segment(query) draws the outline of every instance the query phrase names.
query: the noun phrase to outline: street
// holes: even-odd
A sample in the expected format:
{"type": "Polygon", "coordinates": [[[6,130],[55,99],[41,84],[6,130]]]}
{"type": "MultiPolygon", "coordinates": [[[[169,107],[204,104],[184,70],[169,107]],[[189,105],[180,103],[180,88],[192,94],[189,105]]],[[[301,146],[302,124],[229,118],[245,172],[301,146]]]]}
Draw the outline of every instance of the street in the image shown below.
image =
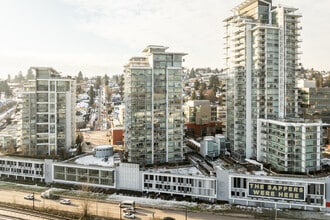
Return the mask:
{"type": "MultiPolygon", "coordinates": [[[[35,193],[35,200],[25,200],[23,197],[30,193],[27,192],[13,191],[6,189],[7,190],[0,189],[1,199],[2,202],[25,205],[32,207],[39,208],[51,208],[55,210],[64,210],[79,213],[83,213],[83,207],[88,207],[88,213],[99,216],[116,218],[119,219],[121,218],[124,219],[120,212],[121,210],[118,204],[110,203],[102,201],[93,200],[87,199],[79,199],[69,198],[73,204],[69,205],[64,205],[59,203],[59,201],[46,199],[42,199],[39,193],[35,193]]],[[[164,210],[157,208],[150,208],[140,207],[137,203],[136,219],[146,220],[150,220],[154,218],[162,218],[168,216],[175,218],[177,220],[220,220],[218,219],[231,220],[243,218],[246,219],[253,216],[244,215],[226,216],[219,214],[214,214],[205,212],[187,212],[187,216],[185,210],[164,210]]]]}

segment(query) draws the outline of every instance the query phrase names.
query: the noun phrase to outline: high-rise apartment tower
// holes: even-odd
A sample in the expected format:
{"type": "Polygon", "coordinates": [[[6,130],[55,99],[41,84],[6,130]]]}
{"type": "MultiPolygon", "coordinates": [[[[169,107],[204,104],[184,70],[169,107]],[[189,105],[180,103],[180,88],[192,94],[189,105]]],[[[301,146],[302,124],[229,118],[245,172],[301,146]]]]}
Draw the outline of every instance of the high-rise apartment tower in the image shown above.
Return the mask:
{"type": "Polygon", "coordinates": [[[257,119],[276,119],[296,117],[298,111],[296,81],[296,71],[298,64],[299,54],[300,30],[299,19],[301,15],[297,14],[297,9],[289,7],[277,6],[272,6],[272,0],[247,0],[233,9],[233,15],[225,20],[225,54],[226,70],[228,75],[227,82],[227,122],[226,135],[231,147],[232,154],[240,159],[249,158],[253,158],[256,156],[257,139],[257,119]]]}
{"type": "Polygon", "coordinates": [[[167,163],[173,163],[182,161],[183,155],[183,123],[182,100],[182,64],[184,53],[180,53],[166,52],[168,47],[152,45],[147,47],[143,50],[144,56],[131,58],[125,68],[124,72],[125,76],[124,97],[125,107],[125,124],[124,141],[128,162],[140,163],[141,165],[167,163]]]}
{"type": "Polygon", "coordinates": [[[73,146],[75,142],[75,114],[76,94],[75,79],[61,77],[57,71],[51,68],[43,67],[31,67],[29,70],[35,75],[35,79],[28,82],[24,87],[24,91],[22,95],[23,102],[22,107],[22,146],[26,155],[37,156],[35,155],[41,156],[65,154],[71,146],[73,146]]]}

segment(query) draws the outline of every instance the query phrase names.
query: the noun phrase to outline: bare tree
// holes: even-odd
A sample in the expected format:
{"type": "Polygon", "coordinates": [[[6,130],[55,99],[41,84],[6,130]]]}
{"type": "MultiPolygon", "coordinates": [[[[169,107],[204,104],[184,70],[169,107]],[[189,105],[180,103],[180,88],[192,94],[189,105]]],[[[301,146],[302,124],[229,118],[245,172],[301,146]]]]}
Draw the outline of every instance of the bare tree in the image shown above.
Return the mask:
{"type": "MultiPolygon", "coordinates": [[[[80,220],[85,220],[89,219],[88,209],[89,205],[89,199],[87,194],[82,201],[81,208],[82,206],[82,211],[81,215],[80,220]]],[[[82,191],[87,193],[89,190],[89,186],[86,184],[85,184],[81,186],[82,191]]]]}

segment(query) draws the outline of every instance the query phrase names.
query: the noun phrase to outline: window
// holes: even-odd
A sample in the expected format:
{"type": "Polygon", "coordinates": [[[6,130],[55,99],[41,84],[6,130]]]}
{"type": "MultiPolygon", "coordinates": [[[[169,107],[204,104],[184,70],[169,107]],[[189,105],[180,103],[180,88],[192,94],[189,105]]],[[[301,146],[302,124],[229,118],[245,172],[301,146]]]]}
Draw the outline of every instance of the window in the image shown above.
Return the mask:
{"type": "Polygon", "coordinates": [[[236,188],[241,188],[241,186],[240,182],[241,178],[235,177],[233,179],[233,187],[236,188]]]}

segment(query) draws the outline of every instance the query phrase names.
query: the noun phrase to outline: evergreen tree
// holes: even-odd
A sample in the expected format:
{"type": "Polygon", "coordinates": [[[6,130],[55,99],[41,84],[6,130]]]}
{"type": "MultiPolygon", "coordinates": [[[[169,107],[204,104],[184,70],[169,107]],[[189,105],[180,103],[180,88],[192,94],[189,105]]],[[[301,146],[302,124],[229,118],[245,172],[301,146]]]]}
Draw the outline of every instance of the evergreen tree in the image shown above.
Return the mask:
{"type": "Polygon", "coordinates": [[[109,84],[109,76],[108,78],[107,74],[105,74],[104,79],[104,85],[108,86],[109,84]]]}
{"type": "Polygon", "coordinates": [[[76,81],[78,83],[82,83],[84,81],[82,72],[80,71],[79,71],[76,81]]]}
{"type": "Polygon", "coordinates": [[[95,87],[91,86],[88,93],[90,99],[89,100],[89,106],[93,106],[94,105],[94,101],[95,95],[94,88],[95,87]]]}
{"type": "Polygon", "coordinates": [[[33,80],[35,77],[32,70],[30,68],[27,72],[26,76],[26,80],[33,80]]]}
{"type": "Polygon", "coordinates": [[[99,90],[102,82],[101,76],[97,76],[96,78],[95,87],[96,90],[99,90]]]}
{"type": "Polygon", "coordinates": [[[189,78],[195,78],[196,76],[196,74],[194,68],[192,68],[189,73],[189,78]]]}
{"type": "Polygon", "coordinates": [[[212,75],[209,80],[209,89],[212,89],[216,91],[220,84],[218,77],[214,75],[212,75]]]}

